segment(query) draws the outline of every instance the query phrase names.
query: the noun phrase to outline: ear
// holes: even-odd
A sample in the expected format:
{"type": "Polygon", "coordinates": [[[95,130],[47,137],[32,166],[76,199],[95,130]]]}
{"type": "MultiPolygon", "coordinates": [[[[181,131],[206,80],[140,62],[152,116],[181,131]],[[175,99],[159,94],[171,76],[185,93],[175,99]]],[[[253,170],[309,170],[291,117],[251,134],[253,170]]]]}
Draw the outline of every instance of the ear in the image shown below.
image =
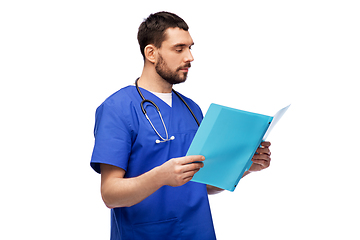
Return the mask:
{"type": "Polygon", "coordinates": [[[154,45],[150,44],[146,46],[144,50],[145,58],[152,63],[155,63],[156,59],[156,52],[157,48],[154,45]]]}

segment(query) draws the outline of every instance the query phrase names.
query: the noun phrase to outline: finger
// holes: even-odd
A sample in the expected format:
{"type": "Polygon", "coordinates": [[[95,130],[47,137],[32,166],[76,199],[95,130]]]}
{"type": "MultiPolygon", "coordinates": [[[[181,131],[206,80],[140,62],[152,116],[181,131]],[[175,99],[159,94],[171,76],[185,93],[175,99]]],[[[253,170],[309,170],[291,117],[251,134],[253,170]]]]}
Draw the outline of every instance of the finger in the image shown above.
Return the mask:
{"type": "Polygon", "coordinates": [[[183,174],[183,180],[186,181],[190,181],[192,179],[196,172],[198,172],[198,170],[196,171],[190,171],[183,174]]]}
{"type": "Polygon", "coordinates": [[[271,155],[270,149],[267,147],[263,148],[258,148],[256,152],[259,154],[264,154],[271,155]]]}
{"type": "Polygon", "coordinates": [[[271,143],[269,141],[265,141],[261,143],[261,146],[267,147],[271,146],[271,143]]]}
{"type": "Polygon", "coordinates": [[[182,158],[182,164],[184,165],[196,162],[201,162],[205,160],[205,157],[201,155],[193,155],[189,156],[186,156],[182,158]]]}
{"type": "Polygon", "coordinates": [[[271,159],[270,155],[266,154],[255,154],[252,159],[253,160],[263,160],[270,161],[271,159]]]}
{"type": "Polygon", "coordinates": [[[193,163],[187,164],[183,166],[182,171],[183,173],[187,172],[196,171],[196,172],[200,170],[204,165],[205,164],[201,162],[199,163],[193,163]]]}
{"type": "Polygon", "coordinates": [[[271,157],[265,154],[261,154],[259,155],[254,155],[254,157],[252,159],[253,162],[260,161],[265,161],[269,162],[271,161],[271,157]]]}
{"type": "Polygon", "coordinates": [[[192,180],[193,176],[194,175],[186,177],[183,179],[183,184],[184,184],[192,180]]]}
{"type": "Polygon", "coordinates": [[[253,164],[261,165],[262,167],[266,168],[270,166],[270,161],[264,160],[253,160],[253,164]]]}

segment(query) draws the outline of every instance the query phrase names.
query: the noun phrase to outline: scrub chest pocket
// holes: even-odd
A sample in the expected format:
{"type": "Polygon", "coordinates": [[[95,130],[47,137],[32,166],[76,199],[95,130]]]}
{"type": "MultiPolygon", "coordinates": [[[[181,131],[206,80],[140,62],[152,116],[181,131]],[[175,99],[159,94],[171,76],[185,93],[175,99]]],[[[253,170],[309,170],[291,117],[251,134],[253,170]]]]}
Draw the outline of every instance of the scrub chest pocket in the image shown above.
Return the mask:
{"type": "Polygon", "coordinates": [[[156,222],[145,223],[133,225],[133,239],[140,240],[161,240],[159,239],[176,240],[181,239],[181,232],[179,220],[177,218],[173,218],[168,220],[156,222]]]}

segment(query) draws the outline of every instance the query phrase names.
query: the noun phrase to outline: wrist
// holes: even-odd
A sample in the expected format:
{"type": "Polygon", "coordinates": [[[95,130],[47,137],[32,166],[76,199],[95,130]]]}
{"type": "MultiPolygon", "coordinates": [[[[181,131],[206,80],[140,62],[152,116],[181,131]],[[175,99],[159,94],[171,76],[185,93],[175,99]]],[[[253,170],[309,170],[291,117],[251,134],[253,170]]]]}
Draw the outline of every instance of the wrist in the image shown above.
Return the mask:
{"type": "Polygon", "coordinates": [[[158,188],[162,188],[160,187],[167,185],[166,182],[166,178],[165,178],[163,173],[162,172],[161,166],[160,166],[153,168],[151,171],[153,175],[153,179],[156,186],[157,185],[158,188]]]}
{"type": "Polygon", "coordinates": [[[244,177],[251,173],[249,170],[247,171],[245,171],[242,177],[244,177]]]}

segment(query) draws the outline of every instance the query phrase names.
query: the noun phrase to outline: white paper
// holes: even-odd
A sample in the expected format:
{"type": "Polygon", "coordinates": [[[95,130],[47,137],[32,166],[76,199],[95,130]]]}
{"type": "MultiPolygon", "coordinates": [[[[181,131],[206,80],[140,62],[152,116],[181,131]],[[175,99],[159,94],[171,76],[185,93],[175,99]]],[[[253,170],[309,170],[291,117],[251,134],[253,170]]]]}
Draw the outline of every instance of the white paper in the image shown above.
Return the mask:
{"type": "Polygon", "coordinates": [[[273,116],[273,120],[270,125],[263,138],[263,141],[265,141],[268,136],[269,135],[271,131],[277,123],[285,113],[291,105],[291,104],[286,107],[280,110],[273,116]]]}

